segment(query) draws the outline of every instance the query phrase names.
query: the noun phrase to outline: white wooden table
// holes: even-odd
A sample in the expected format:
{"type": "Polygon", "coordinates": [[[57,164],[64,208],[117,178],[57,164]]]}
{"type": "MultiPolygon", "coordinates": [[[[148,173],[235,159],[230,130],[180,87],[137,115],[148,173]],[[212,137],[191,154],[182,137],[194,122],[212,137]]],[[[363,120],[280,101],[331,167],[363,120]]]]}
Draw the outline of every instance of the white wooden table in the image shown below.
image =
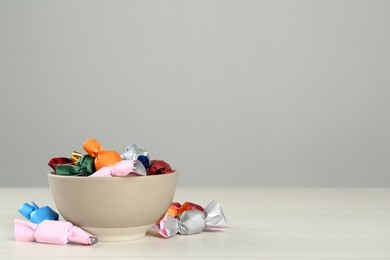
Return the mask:
{"type": "Polygon", "coordinates": [[[167,259],[273,259],[390,259],[390,189],[286,189],[256,188],[178,188],[174,201],[183,202],[187,200],[203,205],[214,199],[220,202],[230,226],[227,232],[204,232],[200,234],[188,236],[178,235],[169,239],[160,238],[151,230],[144,239],[124,242],[101,242],[92,246],[68,245],[51,245],[35,243],[15,242],[13,236],[13,218],[23,219],[16,210],[23,203],[33,200],[40,206],[48,205],[55,209],[50,192],[48,188],[24,188],[4,189],[0,190],[0,259],[24,258],[47,259],[127,259],[131,258],[150,259],[162,258],[167,259]]]}

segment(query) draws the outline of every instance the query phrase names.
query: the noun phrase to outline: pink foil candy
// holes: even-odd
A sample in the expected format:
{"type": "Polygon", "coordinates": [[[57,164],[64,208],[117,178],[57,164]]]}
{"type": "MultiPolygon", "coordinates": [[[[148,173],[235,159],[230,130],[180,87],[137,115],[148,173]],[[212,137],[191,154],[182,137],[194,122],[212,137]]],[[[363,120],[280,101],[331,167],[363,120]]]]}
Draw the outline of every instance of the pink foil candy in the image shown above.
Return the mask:
{"type": "Polygon", "coordinates": [[[16,219],[14,221],[14,235],[16,241],[35,242],[51,244],[59,244],[63,245],[71,242],[83,244],[90,245],[97,243],[98,241],[96,237],[81,229],[75,226],[69,222],[61,221],[45,220],[39,224],[35,224],[30,222],[16,219]]]}
{"type": "Polygon", "coordinates": [[[110,177],[117,176],[121,177],[128,176],[145,176],[146,174],[146,170],[144,166],[141,161],[135,160],[123,160],[112,166],[107,166],[102,168],[91,175],[88,177],[110,177]]]}

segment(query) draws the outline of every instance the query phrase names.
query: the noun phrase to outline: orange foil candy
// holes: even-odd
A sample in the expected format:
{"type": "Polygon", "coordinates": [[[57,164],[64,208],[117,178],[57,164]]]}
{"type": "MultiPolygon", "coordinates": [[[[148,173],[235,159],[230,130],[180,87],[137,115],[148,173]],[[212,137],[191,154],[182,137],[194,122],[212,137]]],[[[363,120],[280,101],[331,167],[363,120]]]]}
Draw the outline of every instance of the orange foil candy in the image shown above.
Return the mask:
{"type": "Polygon", "coordinates": [[[166,213],[175,218],[177,216],[185,211],[190,210],[198,210],[202,212],[204,211],[204,208],[201,206],[187,201],[183,205],[179,204],[181,203],[173,202],[170,207],[167,211],[166,213]]]}
{"type": "Polygon", "coordinates": [[[98,170],[106,166],[112,166],[122,160],[122,159],[118,153],[112,150],[104,151],[103,148],[97,140],[93,139],[89,139],[84,143],[83,148],[87,153],[93,157],[95,157],[95,162],[94,160],[96,170],[98,170]]]}
{"type": "Polygon", "coordinates": [[[178,211],[181,206],[181,204],[176,202],[172,202],[171,205],[167,211],[166,214],[168,214],[175,218],[176,217],[179,215],[178,212],[178,211]]]}
{"type": "Polygon", "coordinates": [[[188,202],[188,201],[184,203],[177,211],[178,215],[179,215],[183,212],[189,210],[198,210],[203,212],[204,210],[205,209],[201,206],[194,203],[188,202]]]}

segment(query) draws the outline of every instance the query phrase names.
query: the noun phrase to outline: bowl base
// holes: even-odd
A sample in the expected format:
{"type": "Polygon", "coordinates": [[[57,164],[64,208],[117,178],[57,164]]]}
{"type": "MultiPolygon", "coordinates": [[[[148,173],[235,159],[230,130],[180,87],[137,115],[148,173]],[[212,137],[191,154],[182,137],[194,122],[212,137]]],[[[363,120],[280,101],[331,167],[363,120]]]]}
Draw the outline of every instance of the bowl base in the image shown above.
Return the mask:
{"type": "Polygon", "coordinates": [[[108,241],[112,242],[117,241],[123,241],[134,240],[142,238],[146,235],[146,232],[154,225],[153,224],[142,226],[141,226],[125,228],[103,228],[87,227],[83,227],[81,228],[92,234],[96,236],[99,242],[102,241],[108,241]]]}

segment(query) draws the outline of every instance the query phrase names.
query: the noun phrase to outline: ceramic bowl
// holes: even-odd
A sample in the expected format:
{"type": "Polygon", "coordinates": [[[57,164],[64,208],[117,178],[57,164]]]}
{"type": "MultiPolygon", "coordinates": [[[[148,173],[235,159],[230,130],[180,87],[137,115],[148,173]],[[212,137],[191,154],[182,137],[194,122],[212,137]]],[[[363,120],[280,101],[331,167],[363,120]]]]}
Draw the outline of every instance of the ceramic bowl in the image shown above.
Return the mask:
{"type": "Polygon", "coordinates": [[[179,174],[176,171],[172,173],[160,175],[128,177],[90,177],[62,176],[51,173],[48,174],[49,184],[56,207],[64,219],[97,236],[99,241],[121,241],[137,239],[145,236],[147,230],[155,224],[164,214],[169,207],[173,199],[179,174]]]}

